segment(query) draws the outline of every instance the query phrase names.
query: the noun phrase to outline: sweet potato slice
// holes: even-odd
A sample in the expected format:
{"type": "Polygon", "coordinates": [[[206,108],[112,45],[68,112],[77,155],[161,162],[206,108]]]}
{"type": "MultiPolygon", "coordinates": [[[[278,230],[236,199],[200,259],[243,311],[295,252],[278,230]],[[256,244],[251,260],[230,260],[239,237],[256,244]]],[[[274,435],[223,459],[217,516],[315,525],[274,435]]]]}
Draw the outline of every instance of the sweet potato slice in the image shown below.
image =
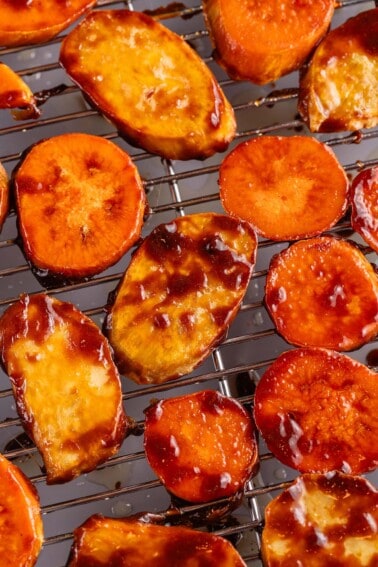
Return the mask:
{"type": "Polygon", "coordinates": [[[240,403],[215,391],[206,390],[174,398],[163,400],[155,403],[146,410],[144,441],[146,454],[149,463],[169,492],[184,500],[192,502],[205,502],[234,495],[243,489],[245,483],[250,477],[258,456],[252,417],[240,403]]]}
{"type": "Polygon", "coordinates": [[[327,31],[334,12],[334,0],[307,0],[299,2],[292,0],[276,0],[268,2],[257,0],[203,0],[204,15],[215,50],[215,56],[219,64],[225,68],[231,78],[238,80],[249,80],[258,84],[265,84],[299,68],[306,60],[315,46],[327,31]]]}
{"type": "Polygon", "coordinates": [[[7,173],[0,161],[0,231],[3,225],[9,209],[9,182],[7,173]]]}
{"type": "Polygon", "coordinates": [[[16,46],[46,42],[68,26],[87,10],[96,3],[96,0],[71,0],[67,3],[60,0],[0,0],[0,45],[7,46],[16,46]]]}
{"type": "Polygon", "coordinates": [[[43,542],[43,527],[39,499],[36,489],[18,467],[13,464],[0,453],[0,567],[32,567],[36,564],[43,542]]]}
{"type": "Polygon", "coordinates": [[[110,306],[106,323],[109,338],[114,350],[119,370],[138,383],[159,383],[176,378],[192,371],[211,351],[214,346],[219,343],[238,310],[247,288],[254,264],[256,251],[256,235],[248,223],[215,213],[200,213],[182,217],[156,227],[137,250],[118,288],[115,299],[110,306]]]}
{"type": "Polygon", "coordinates": [[[294,240],[315,236],[332,227],[345,212],[348,202],[348,181],[347,176],[332,150],[327,146],[313,138],[305,136],[282,137],[278,136],[265,136],[246,141],[238,145],[222,162],[219,174],[220,197],[223,206],[229,214],[249,221],[258,233],[267,238],[275,240],[294,240]]]}
{"type": "Polygon", "coordinates": [[[224,151],[234,137],[236,125],[233,110],[207,66],[182,38],[146,14],[125,10],[91,12],[68,36],[62,43],[60,58],[61,63],[68,73],[95,106],[116,125],[119,130],[131,143],[153,153],[172,159],[203,159],[218,151],[224,151]]]}
{"type": "MultiPolygon", "coordinates": [[[[5,64],[0,62],[0,109],[24,109],[24,118],[37,118],[40,114],[39,110],[37,109],[35,97],[28,85],[24,82],[18,74],[5,64]]],[[[15,119],[18,115],[14,115],[15,119]]]]}
{"type": "Polygon", "coordinates": [[[245,567],[245,563],[230,542],[216,535],[198,531],[185,527],[169,527],[139,522],[134,519],[115,519],[94,515],[74,531],[74,541],[67,567],[79,567],[107,565],[135,567],[161,567],[170,565],[184,567],[245,567]]]}
{"type": "Polygon", "coordinates": [[[269,503],[265,511],[265,524],[262,536],[262,552],[265,567],[287,567],[297,565],[309,567],[375,567],[378,563],[378,535],[376,527],[378,523],[378,494],[375,488],[363,477],[333,473],[328,475],[305,474],[297,478],[291,486],[269,503]]]}
{"type": "Polygon", "coordinates": [[[0,342],[3,365],[11,380],[17,408],[25,430],[34,441],[42,456],[46,469],[48,483],[64,482],[92,469],[116,453],[124,439],[127,425],[122,403],[122,395],[119,376],[112,360],[110,348],[105,338],[94,323],[70,303],[63,302],[42,293],[31,296],[23,296],[6,310],[0,320],[0,342]]]}
{"type": "Polygon", "coordinates": [[[265,294],[265,303],[278,331],[288,342],[298,346],[313,346],[326,347],[341,351],[352,350],[370,341],[378,333],[378,280],[372,266],[354,243],[331,236],[319,236],[314,238],[296,242],[272,258],[266,279],[265,294]]]}
{"type": "Polygon", "coordinates": [[[361,363],[354,360],[346,355],[332,350],[313,347],[306,347],[285,352],[279,356],[263,375],[256,388],[254,413],[256,424],[272,453],[283,463],[302,472],[325,472],[337,470],[347,473],[359,474],[374,469],[378,464],[378,447],[377,443],[378,427],[377,417],[378,413],[378,375],[361,363]]]}
{"type": "Polygon", "coordinates": [[[139,238],[142,225],[146,199],[140,176],[129,155],[112,142],[97,136],[81,133],[68,133],[44,140],[32,146],[14,176],[14,187],[19,220],[19,227],[25,255],[34,267],[65,278],[82,278],[98,273],[118,261],[122,256],[139,238]]]}
{"type": "Polygon", "coordinates": [[[378,49],[377,45],[378,27],[378,8],[357,14],[330,32],[317,48],[308,68],[301,78],[299,91],[298,110],[312,132],[351,131],[378,125],[378,49]]]}
{"type": "Polygon", "coordinates": [[[359,233],[372,249],[378,252],[378,165],[361,171],[353,180],[351,185],[350,192],[351,207],[352,211],[351,216],[351,223],[354,230],[359,233]]]}

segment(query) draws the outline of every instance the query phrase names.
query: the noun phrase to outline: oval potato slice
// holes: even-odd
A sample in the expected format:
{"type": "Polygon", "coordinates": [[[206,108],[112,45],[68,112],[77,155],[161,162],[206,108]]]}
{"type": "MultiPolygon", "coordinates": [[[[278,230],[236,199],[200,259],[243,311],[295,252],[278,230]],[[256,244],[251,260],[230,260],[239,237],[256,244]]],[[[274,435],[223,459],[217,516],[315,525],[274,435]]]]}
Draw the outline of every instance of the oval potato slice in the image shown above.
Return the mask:
{"type": "MultiPolygon", "coordinates": [[[[28,85],[23,81],[21,77],[8,66],[0,62],[0,109],[23,109],[24,111],[22,115],[28,118],[37,118],[40,114],[39,110],[37,109],[35,97],[28,85]]],[[[15,113],[13,117],[18,117],[15,113]]]]}
{"type": "Polygon", "coordinates": [[[133,144],[164,157],[174,159],[202,159],[226,148],[235,135],[236,124],[232,108],[207,66],[189,45],[179,36],[146,14],[125,10],[93,11],[66,37],[61,46],[60,61],[69,75],[79,86],[95,107],[111,120],[123,135],[133,144]]]}
{"type": "Polygon", "coordinates": [[[113,362],[109,345],[94,322],[70,304],[42,294],[23,296],[6,310],[0,319],[0,344],[3,365],[10,378],[18,412],[25,430],[35,443],[41,454],[46,468],[48,483],[66,482],[83,473],[91,470],[117,452],[125,437],[127,425],[122,403],[122,395],[119,375],[113,362]]]}
{"type": "Polygon", "coordinates": [[[362,170],[353,180],[350,188],[351,214],[351,223],[354,230],[359,233],[362,237],[372,249],[378,252],[378,166],[362,170]]]}
{"type": "Polygon", "coordinates": [[[118,367],[130,378],[139,383],[160,383],[189,373],[210,353],[212,348],[220,341],[237,312],[247,288],[255,261],[256,249],[256,235],[248,223],[227,216],[214,213],[200,213],[182,217],[156,227],[137,250],[118,288],[114,302],[110,307],[107,322],[109,338],[114,350],[118,367]]]}
{"type": "Polygon", "coordinates": [[[7,173],[4,167],[0,161],[0,230],[2,229],[5,219],[8,213],[9,207],[9,182],[7,173]]]}
{"type": "Polygon", "coordinates": [[[36,564],[43,542],[43,526],[39,499],[36,489],[18,467],[10,462],[6,457],[0,454],[0,567],[32,567],[36,564]]]}

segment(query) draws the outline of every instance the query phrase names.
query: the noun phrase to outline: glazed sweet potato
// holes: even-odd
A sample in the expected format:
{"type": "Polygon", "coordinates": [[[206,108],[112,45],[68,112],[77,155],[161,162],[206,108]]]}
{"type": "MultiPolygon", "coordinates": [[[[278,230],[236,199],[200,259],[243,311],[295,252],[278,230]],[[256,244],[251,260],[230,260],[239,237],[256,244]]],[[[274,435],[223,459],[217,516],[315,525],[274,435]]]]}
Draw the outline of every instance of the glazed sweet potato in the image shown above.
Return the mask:
{"type": "Polygon", "coordinates": [[[258,456],[252,417],[238,402],[215,391],[206,390],[174,398],[163,400],[155,403],[146,410],[144,440],[146,455],[149,463],[168,491],[181,499],[192,502],[206,502],[220,498],[232,496],[243,489],[252,472],[258,456]]]}
{"type": "Polygon", "coordinates": [[[265,304],[278,331],[288,342],[298,346],[313,346],[326,347],[341,351],[352,350],[370,341],[378,333],[378,280],[373,268],[358,248],[351,242],[330,236],[319,236],[314,238],[296,242],[272,258],[266,279],[265,294],[265,304]]]}
{"type": "Polygon", "coordinates": [[[291,486],[269,503],[265,511],[265,524],[262,536],[262,552],[265,567],[287,567],[297,565],[308,567],[375,567],[378,563],[378,494],[375,488],[363,477],[334,473],[325,475],[307,474],[296,479],[291,486]]]}
{"type": "Polygon", "coordinates": [[[222,162],[219,173],[220,196],[223,207],[229,214],[249,221],[258,233],[267,238],[275,240],[294,240],[315,236],[332,227],[345,212],[348,202],[348,181],[347,176],[332,150],[327,146],[314,138],[303,136],[282,137],[278,136],[264,136],[249,140],[238,145],[222,162]]]}
{"type": "Polygon", "coordinates": [[[218,536],[184,527],[170,527],[144,523],[131,519],[118,519],[108,518],[98,515],[94,515],[74,531],[74,541],[67,567],[84,567],[97,565],[139,567],[164,567],[168,566],[193,567],[245,567],[245,563],[230,542],[218,536]]]}
{"type": "Polygon", "coordinates": [[[39,499],[36,489],[18,467],[12,463],[0,454],[0,567],[32,567],[36,564],[43,542],[43,527],[39,499]]]}
{"type": "Polygon", "coordinates": [[[361,171],[353,180],[350,189],[351,211],[351,223],[354,230],[359,233],[372,249],[378,252],[378,165],[361,171]]]}
{"type": "Polygon", "coordinates": [[[236,125],[233,110],[209,69],[191,47],[179,36],[146,14],[125,10],[91,12],[68,36],[62,43],[60,60],[69,75],[79,86],[93,105],[112,121],[118,129],[131,143],[153,153],[172,159],[203,159],[218,151],[224,151],[234,137],[236,125]]]}
{"type": "Polygon", "coordinates": [[[140,237],[146,200],[143,185],[138,172],[129,155],[112,142],[97,136],[81,133],[67,133],[47,139],[32,146],[13,177],[20,232],[26,257],[35,268],[66,278],[82,278],[99,273],[119,260],[122,256],[140,237]]]}
{"type": "Polygon", "coordinates": [[[32,296],[23,296],[5,311],[0,320],[0,345],[3,365],[11,380],[16,406],[25,430],[35,443],[41,454],[46,468],[48,483],[64,482],[92,469],[116,453],[124,439],[127,425],[122,403],[122,395],[119,376],[113,362],[107,341],[93,322],[71,304],[57,300],[44,294],[37,294],[32,296]]]}
{"type": "Polygon", "coordinates": [[[9,206],[9,182],[7,173],[0,161],[0,230],[1,230],[8,212],[9,206]]]}
{"type": "Polygon", "coordinates": [[[231,78],[238,80],[249,80],[258,84],[265,84],[297,69],[306,61],[313,49],[327,31],[334,12],[334,0],[300,0],[275,0],[268,2],[257,0],[202,0],[204,14],[215,51],[215,57],[219,64],[225,68],[231,78]]]}
{"type": "Polygon", "coordinates": [[[256,388],[254,412],[256,424],[270,451],[283,463],[302,472],[326,472],[337,470],[347,473],[359,474],[374,469],[378,464],[378,423],[376,418],[378,410],[377,374],[361,363],[354,360],[344,354],[326,349],[314,348],[302,348],[288,351],[280,355],[262,376],[256,388]]]}
{"type": "Polygon", "coordinates": [[[0,0],[0,45],[7,46],[16,46],[41,43],[47,41],[66,28],[82,14],[95,4],[95,0],[71,0],[67,3],[60,0],[0,0]]]}
{"type": "MultiPolygon", "coordinates": [[[[0,109],[24,109],[24,118],[34,118],[38,117],[40,113],[36,105],[36,101],[33,93],[29,87],[21,78],[21,77],[8,66],[0,62],[0,109]]],[[[13,116],[17,119],[17,114],[13,116]]]]}
{"type": "Polygon", "coordinates": [[[350,131],[372,127],[378,124],[378,49],[376,39],[378,35],[378,8],[357,14],[330,32],[317,48],[308,68],[301,78],[299,91],[298,110],[312,132],[350,131]]]}
{"type": "Polygon", "coordinates": [[[256,247],[256,235],[248,223],[215,213],[200,213],[179,218],[155,228],[138,249],[134,255],[117,290],[115,299],[110,306],[106,322],[108,334],[120,371],[139,383],[159,383],[179,377],[192,371],[211,351],[214,346],[219,343],[237,312],[246,291],[255,261],[256,247]]]}

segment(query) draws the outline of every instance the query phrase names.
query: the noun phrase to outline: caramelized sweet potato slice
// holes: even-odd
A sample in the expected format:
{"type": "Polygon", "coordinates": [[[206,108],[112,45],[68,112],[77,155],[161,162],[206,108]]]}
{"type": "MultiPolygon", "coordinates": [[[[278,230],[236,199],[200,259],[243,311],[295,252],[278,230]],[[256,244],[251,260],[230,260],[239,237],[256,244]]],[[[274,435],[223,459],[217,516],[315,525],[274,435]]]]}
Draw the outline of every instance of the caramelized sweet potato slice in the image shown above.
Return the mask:
{"type": "Polygon", "coordinates": [[[104,270],[119,260],[122,256],[139,238],[142,225],[146,199],[140,176],[129,155],[112,142],[97,136],[81,133],[69,133],[47,139],[32,146],[14,175],[14,187],[19,220],[19,228],[26,257],[35,268],[66,278],[80,278],[90,276],[104,270]]]}
{"type": "Polygon", "coordinates": [[[81,24],[74,29],[62,43],[60,61],[67,72],[94,105],[117,126],[118,130],[133,144],[153,153],[172,159],[203,159],[218,151],[224,151],[234,137],[236,125],[233,110],[207,66],[187,43],[179,36],[146,14],[125,10],[91,12],[81,24]]]}
{"type": "Polygon", "coordinates": [[[316,50],[308,68],[301,78],[298,103],[298,110],[312,132],[350,131],[372,127],[378,124],[378,49],[377,45],[378,27],[378,8],[357,14],[330,32],[320,44],[316,50]]]}
{"type": "Polygon", "coordinates": [[[9,184],[7,172],[3,166],[0,161],[0,231],[3,225],[9,209],[9,184]]]}
{"type": "Polygon", "coordinates": [[[378,252],[378,165],[361,171],[353,180],[350,190],[350,196],[352,212],[351,215],[351,224],[355,231],[359,233],[372,249],[378,252]]]}
{"type": "Polygon", "coordinates": [[[43,527],[40,508],[39,498],[36,490],[29,480],[20,469],[0,454],[0,567],[32,567],[36,564],[43,542],[43,527]]]}
{"type": "Polygon", "coordinates": [[[351,242],[330,236],[319,236],[314,238],[296,242],[272,258],[267,275],[265,290],[265,303],[279,333],[290,343],[300,346],[313,346],[326,347],[341,351],[348,351],[356,348],[372,339],[378,333],[378,280],[373,268],[359,249],[351,242]]]}
{"type": "Polygon", "coordinates": [[[114,302],[109,308],[107,323],[109,338],[114,350],[118,367],[130,378],[139,383],[159,383],[176,378],[192,371],[211,351],[214,346],[219,343],[238,310],[247,288],[255,261],[256,245],[256,235],[248,223],[215,213],[200,213],[182,217],[156,227],[137,250],[118,288],[114,302]]]}
{"type": "Polygon", "coordinates": [[[185,567],[245,567],[245,563],[230,542],[216,535],[198,531],[185,527],[170,527],[144,523],[131,519],[118,519],[108,518],[98,515],[94,515],[74,531],[74,541],[67,567],[80,567],[110,565],[118,566],[125,565],[129,567],[165,567],[169,565],[185,567]]]}
{"type": "Polygon", "coordinates": [[[309,567],[375,567],[378,563],[378,494],[375,488],[363,477],[334,473],[326,475],[305,474],[297,478],[291,486],[269,503],[265,511],[265,524],[262,536],[262,553],[265,567],[287,567],[297,565],[309,567]]]}
{"type": "Polygon", "coordinates": [[[64,482],[92,469],[116,453],[123,441],[126,431],[126,418],[123,410],[121,389],[119,376],[112,360],[110,348],[105,338],[94,323],[70,303],[63,302],[42,293],[31,296],[23,296],[6,310],[0,320],[0,343],[3,365],[11,380],[17,408],[25,430],[34,441],[42,456],[46,469],[48,483],[64,482]]]}
{"type": "Polygon", "coordinates": [[[277,136],[265,136],[246,141],[238,145],[222,162],[219,175],[220,196],[224,208],[229,214],[249,221],[258,233],[267,238],[275,240],[295,240],[317,235],[333,226],[345,212],[348,202],[348,179],[332,150],[327,146],[313,138],[302,136],[283,137],[277,136]]]}
{"type": "Polygon", "coordinates": [[[257,0],[202,0],[204,15],[215,50],[215,57],[233,79],[248,80],[258,84],[265,84],[299,68],[309,56],[315,46],[327,31],[334,12],[334,0],[306,0],[299,2],[291,0],[275,0],[268,2],[257,0]]]}
{"type": "Polygon", "coordinates": [[[73,0],[63,2],[59,0],[0,0],[0,45],[7,46],[15,46],[41,43],[47,41],[69,26],[74,21],[87,10],[96,3],[96,0],[73,0]]]}
{"type": "Polygon", "coordinates": [[[27,112],[23,116],[30,118],[34,118],[38,117],[40,113],[36,106],[36,101],[33,93],[27,84],[22,80],[20,76],[16,73],[8,66],[0,62],[0,109],[23,109],[27,112]]]}
{"type": "Polygon", "coordinates": [[[359,474],[374,469],[378,464],[378,446],[376,441],[378,437],[378,378],[377,374],[361,363],[354,360],[344,354],[326,349],[309,347],[292,350],[281,354],[262,376],[256,388],[254,413],[256,424],[272,453],[283,463],[302,472],[325,472],[337,470],[347,473],[359,474]]]}
{"type": "Polygon", "coordinates": [[[151,466],[169,492],[184,500],[192,502],[205,502],[234,495],[241,490],[251,474],[258,456],[252,417],[240,403],[215,391],[206,390],[174,398],[163,400],[155,403],[146,410],[145,429],[145,449],[147,458],[151,466]]]}

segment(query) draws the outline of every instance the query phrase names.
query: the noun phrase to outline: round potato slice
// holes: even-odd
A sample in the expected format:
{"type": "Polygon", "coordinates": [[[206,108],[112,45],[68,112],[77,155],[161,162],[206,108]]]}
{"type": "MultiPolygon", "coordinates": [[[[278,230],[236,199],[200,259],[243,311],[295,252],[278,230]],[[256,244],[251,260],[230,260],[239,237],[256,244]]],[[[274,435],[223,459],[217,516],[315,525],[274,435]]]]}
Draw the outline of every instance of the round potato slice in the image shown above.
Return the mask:
{"type": "Polygon", "coordinates": [[[238,145],[222,162],[219,174],[220,197],[224,208],[230,214],[249,221],[258,233],[273,240],[296,240],[318,235],[333,226],[345,212],[348,202],[348,179],[331,148],[313,138],[304,136],[281,137],[265,136],[246,141],[238,145]]]}
{"type": "Polygon", "coordinates": [[[4,167],[0,161],[0,231],[3,225],[9,209],[9,183],[8,176],[4,167]]]}
{"type": "Polygon", "coordinates": [[[192,502],[205,502],[234,495],[243,489],[245,483],[249,478],[258,455],[253,426],[252,417],[236,400],[226,397],[215,391],[206,390],[192,394],[160,401],[149,407],[146,411],[144,439],[146,454],[149,463],[169,492],[184,500],[192,502]]]}
{"type": "Polygon", "coordinates": [[[372,249],[378,252],[378,166],[361,171],[354,179],[351,185],[350,193],[352,210],[351,219],[352,226],[355,231],[359,233],[372,249]]]}
{"type": "Polygon", "coordinates": [[[256,424],[272,453],[283,463],[302,472],[325,472],[337,470],[347,473],[359,474],[374,469],[378,464],[378,446],[376,442],[378,435],[378,377],[375,372],[344,354],[326,349],[314,348],[303,348],[282,353],[263,375],[256,388],[254,412],[256,424]]]}
{"type": "Polygon", "coordinates": [[[311,239],[298,241],[272,258],[267,275],[265,290],[265,303],[278,331],[289,343],[299,346],[313,346],[326,347],[341,351],[348,351],[356,348],[372,339],[378,333],[378,279],[372,266],[358,248],[351,242],[330,236],[319,236],[311,239]]]}
{"type": "Polygon", "coordinates": [[[19,220],[19,228],[26,257],[35,268],[66,278],[82,278],[99,273],[119,260],[122,256],[140,237],[146,200],[143,185],[138,172],[129,155],[112,142],[97,136],[78,133],[69,133],[50,138],[33,145],[14,175],[14,187],[19,220]]]}
{"type": "Polygon", "coordinates": [[[373,567],[377,566],[378,548],[378,494],[375,488],[363,477],[333,473],[325,475],[305,474],[297,478],[291,486],[269,503],[265,511],[265,524],[262,536],[262,553],[265,567],[288,567],[300,565],[307,567],[373,567]]]}

